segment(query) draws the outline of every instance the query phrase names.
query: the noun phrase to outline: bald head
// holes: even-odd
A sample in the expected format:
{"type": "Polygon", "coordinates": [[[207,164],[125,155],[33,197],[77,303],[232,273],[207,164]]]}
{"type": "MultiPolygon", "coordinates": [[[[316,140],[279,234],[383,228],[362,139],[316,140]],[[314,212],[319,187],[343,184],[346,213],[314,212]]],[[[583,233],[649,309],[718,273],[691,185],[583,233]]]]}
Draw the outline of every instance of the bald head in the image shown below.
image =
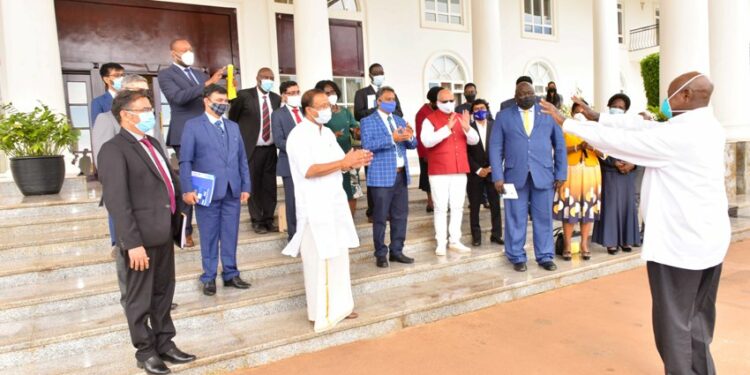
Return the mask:
{"type": "Polygon", "coordinates": [[[675,115],[687,111],[708,106],[714,87],[712,82],[705,76],[696,71],[682,74],[673,80],[670,84],[667,93],[670,105],[675,115]]]}
{"type": "Polygon", "coordinates": [[[451,90],[450,90],[446,88],[442,88],[438,93],[438,101],[443,102],[449,101],[454,99],[454,95],[451,90]]]}
{"type": "Polygon", "coordinates": [[[182,39],[174,39],[170,44],[171,56],[174,62],[175,62],[182,66],[186,67],[192,65],[192,61],[185,62],[183,59],[183,55],[188,52],[192,52],[193,50],[192,46],[188,40],[182,39]]]}

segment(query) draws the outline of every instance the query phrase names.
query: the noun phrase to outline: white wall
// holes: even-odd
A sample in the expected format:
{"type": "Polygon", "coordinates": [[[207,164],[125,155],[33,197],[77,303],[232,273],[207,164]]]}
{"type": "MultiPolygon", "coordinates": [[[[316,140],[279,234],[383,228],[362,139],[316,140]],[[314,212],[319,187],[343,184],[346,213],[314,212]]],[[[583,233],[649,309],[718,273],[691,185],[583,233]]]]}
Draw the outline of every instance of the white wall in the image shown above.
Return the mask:
{"type": "Polygon", "coordinates": [[[625,42],[621,47],[621,65],[622,73],[625,83],[623,90],[631,99],[631,111],[640,112],[646,109],[647,103],[643,81],[640,72],[640,60],[648,55],[659,51],[658,46],[653,48],[631,52],[628,52],[629,44],[629,31],[638,28],[655,24],[655,9],[658,7],[659,1],[641,0],[623,0],[623,17],[625,42]]]}

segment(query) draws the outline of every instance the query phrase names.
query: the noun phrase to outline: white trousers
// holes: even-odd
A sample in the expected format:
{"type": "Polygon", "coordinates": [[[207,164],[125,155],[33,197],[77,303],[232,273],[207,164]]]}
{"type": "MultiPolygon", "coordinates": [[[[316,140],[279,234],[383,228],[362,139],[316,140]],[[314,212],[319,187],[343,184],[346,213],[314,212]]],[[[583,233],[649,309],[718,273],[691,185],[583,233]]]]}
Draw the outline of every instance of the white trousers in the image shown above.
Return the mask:
{"type": "Polygon", "coordinates": [[[445,246],[447,242],[454,243],[460,242],[462,236],[461,229],[466,192],[467,177],[466,174],[450,174],[448,175],[433,175],[429,176],[434,209],[434,224],[438,246],[445,246]],[[449,206],[451,215],[449,225],[447,225],[449,206]]]}

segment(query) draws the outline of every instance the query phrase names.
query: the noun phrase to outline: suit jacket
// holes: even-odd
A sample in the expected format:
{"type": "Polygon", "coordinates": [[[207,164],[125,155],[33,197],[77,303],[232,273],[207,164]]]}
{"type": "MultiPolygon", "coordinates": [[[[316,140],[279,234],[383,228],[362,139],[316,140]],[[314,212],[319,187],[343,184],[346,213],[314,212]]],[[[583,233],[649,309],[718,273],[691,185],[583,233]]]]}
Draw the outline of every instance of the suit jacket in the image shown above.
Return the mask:
{"type": "MultiPolygon", "coordinates": [[[[126,250],[140,246],[149,247],[160,246],[173,242],[173,233],[179,228],[182,206],[180,182],[179,176],[170,168],[165,172],[170,173],[174,188],[176,207],[175,215],[171,214],[169,195],[158,169],[146,151],[133,135],[122,128],[119,134],[104,144],[99,154],[99,178],[102,184],[103,198],[108,211],[114,220],[117,245],[126,250]]],[[[154,147],[161,157],[167,160],[160,147],[154,147]]],[[[155,145],[157,141],[148,135],[149,140],[155,145]]]]}
{"type": "Polygon", "coordinates": [[[517,189],[523,188],[530,172],[534,186],[538,189],[551,189],[555,180],[565,181],[567,177],[567,156],[565,143],[562,130],[549,115],[543,114],[540,107],[537,103],[533,108],[534,112],[534,125],[530,136],[526,134],[518,105],[513,105],[498,113],[491,133],[490,144],[490,162],[492,169],[493,181],[503,180],[507,183],[513,183],[517,189]]]}
{"type": "MultiPolygon", "coordinates": [[[[373,104],[368,102],[368,96],[375,96],[376,92],[371,84],[355,92],[354,107],[354,113],[356,121],[362,121],[362,119],[372,114],[376,111],[377,107],[369,107],[373,104]]],[[[396,101],[397,105],[396,110],[392,113],[403,118],[403,114],[397,94],[396,97],[396,101]]]]}
{"type": "MultiPolygon", "coordinates": [[[[409,162],[406,153],[406,149],[415,149],[417,146],[416,136],[410,141],[394,143],[392,136],[379,114],[375,112],[363,119],[360,123],[362,143],[362,147],[367,150],[373,152],[373,158],[367,173],[367,186],[380,187],[389,187],[393,186],[395,182],[397,165],[396,150],[399,149],[404,158],[404,164],[407,180],[407,185],[410,184],[409,162]]],[[[400,117],[394,114],[393,119],[395,120],[396,128],[406,128],[406,122],[400,117]]]]}
{"type": "Polygon", "coordinates": [[[208,76],[201,71],[193,68],[190,68],[198,83],[189,78],[184,71],[174,64],[173,64],[159,72],[158,77],[159,86],[170,106],[170,127],[167,138],[167,145],[172,146],[180,146],[182,134],[186,121],[192,118],[196,117],[204,112],[203,95],[204,86],[208,76]]]}
{"type": "MultiPolygon", "coordinates": [[[[480,137],[480,141],[475,145],[467,145],[467,152],[471,174],[475,174],[481,168],[485,168],[490,166],[489,151],[489,144],[485,144],[483,144],[481,134],[480,137]]],[[[486,136],[484,139],[489,143],[491,137],[493,126],[493,121],[487,118],[486,136]]],[[[475,121],[471,121],[470,125],[478,132],[480,132],[475,121]]]]}
{"type": "Polygon", "coordinates": [[[108,89],[104,94],[93,99],[91,103],[91,116],[90,118],[92,122],[95,122],[99,114],[111,111],[112,104],[113,98],[108,89]]]}
{"type": "MultiPolygon", "coordinates": [[[[107,111],[98,116],[91,131],[93,159],[95,164],[97,163],[99,151],[100,151],[103,144],[113,138],[119,133],[121,128],[111,111],[107,111]]],[[[160,148],[164,155],[169,155],[168,151],[163,139],[161,129],[158,125],[153,128],[153,136],[158,142],[160,148]]]]}
{"type": "Polygon", "coordinates": [[[181,141],[180,160],[180,176],[184,191],[193,191],[191,176],[193,171],[209,174],[215,176],[215,185],[212,200],[220,200],[224,198],[227,191],[227,187],[231,187],[232,197],[239,199],[241,192],[251,192],[249,168],[244,146],[238,125],[231,120],[223,119],[226,135],[226,140],[215,125],[210,122],[207,116],[204,114],[187,121],[181,141]]]}
{"type": "MultiPolygon", "coordinates": [[[[251,158],[260,134],[261,124],[261,109],[259,104],[258,91],[257,87],[254,87],[238,91],[237,96],[232,102],[227,116],[231,120],[239,124],[247,156],[251,158]]],[[[281,98],[277,93],[269,92],[269,97],[271,105],[273,111],[275,111],[281,106],[281,98]]]]}
{"type": "MultiPolygon", "coordinates": [[[[272,132],[274,143],[279,152],[276,170],[277,176],[286,177],[291,177],[290,167],[286,147],[286,142],[291,132],[297,124],[291,111],[288,106],[283,106],[272,113],[272,132]]],[[[300,117],[303,117],[303,115],[300,110],[300,117]]]]}

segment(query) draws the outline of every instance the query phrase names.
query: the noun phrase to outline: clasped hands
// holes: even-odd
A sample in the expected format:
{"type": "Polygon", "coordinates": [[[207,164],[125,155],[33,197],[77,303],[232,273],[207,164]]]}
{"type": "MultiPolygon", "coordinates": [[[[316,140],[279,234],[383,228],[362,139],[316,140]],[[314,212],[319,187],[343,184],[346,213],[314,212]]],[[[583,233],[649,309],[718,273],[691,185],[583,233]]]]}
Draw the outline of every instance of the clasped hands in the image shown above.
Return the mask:
{"type": "Polygon", "coordinates": [[[373,157],[373,153],[371,151],[363,149],[357,150],[356,151],[352,149],[347,153],[342,161],[343,166],[342,170],[356,169],[365,166],[369,166],[371,162],[373,157]]]}
{"type": "Polygon", "coordinates": [[[410,141],[414,135],[414,131],[408,123],[407,123],[405,127],[401,128],[397,128],[395,132],[393,132],[392,136],[395,143],[410,141]]]}
{"type": "Polygon", "coordinates": [[[459,116],[456,112],[451,114],[448,122],[448,128],[452,131],[454,126],[459,123],[461,127],[464,132],[468,132],[470,128],[470,116],[469,111],[465,110],[459,116]]]}

